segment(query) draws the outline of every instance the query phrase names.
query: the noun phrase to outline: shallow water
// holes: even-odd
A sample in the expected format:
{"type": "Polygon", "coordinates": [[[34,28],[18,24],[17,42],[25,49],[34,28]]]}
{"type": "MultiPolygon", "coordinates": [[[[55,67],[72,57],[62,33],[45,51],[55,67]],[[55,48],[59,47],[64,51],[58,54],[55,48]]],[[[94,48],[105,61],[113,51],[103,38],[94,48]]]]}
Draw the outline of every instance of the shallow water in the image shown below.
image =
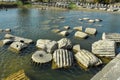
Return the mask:
{"type": "MultiPolygon", "coordinates": [[[[12,30],[11,34],[28,38],[32,39],[35,41],[38,39],[47,39],[56,40],[56,41],[64,37],[52,32],[51,30],[55,28],[63,29],[63,26],[69,25],[71,28],[70,32],[72,33],[68,36],[66,37],[69,38],[72,42],[74,44],[80,43],[82,49],[86,49],[90,51],[91,51],[91,45],[93,42],[98,40],[101,39],[102,33],[105,32],[120,32],[120,14],[115,13],[95,12],[72,11],[54,10],[41,10],[43,11],[36,9],[18,9],[14,8],[16,9],[8,9],[8,11],[1,10],[0,13],[0,28],[2,29],[11,28],[12,30]],[[93,36],[90,36],[86,39],[85,40],[76,38],[73,37],[75,31],[71,29],[76,26],[83,26],[83,31],[84,31],[86,27],[91,27],[96,28],[98,32],[97,35],[93,36]],[[78,18],[88,17],[91,19],[99,18],[103,20],[102,22],[90,23],[84,22],[86,21],[79,21],[78,18]],[[65,19],[59,19],[57,18],[61,16],[65,17],[63,18],[65,19]]],[[[98,72],[101,68],[102,67],[92,68],[87,71],[82,70],[77,64],[75,64],[69,69],[52,70],[51,68],[51,64],[50,63],[46,65],[36,67],[31,64],[31,57],[32,53],[36,50],[34,46],[30,46],[27,50],[26,49],[22,55],[16,54],[8,50],[8,46],[5,46],[0,48],[0,79],[1,79],[7,76],[12,73],[17,71],[21,69],[24,69],[28,76],[29,77],[33,80],[88,80],[98,72]]],[[[0,39],[3,39],[3,37],[5,33],[3,32],[1,33],[0,34],[0,39]]]]}

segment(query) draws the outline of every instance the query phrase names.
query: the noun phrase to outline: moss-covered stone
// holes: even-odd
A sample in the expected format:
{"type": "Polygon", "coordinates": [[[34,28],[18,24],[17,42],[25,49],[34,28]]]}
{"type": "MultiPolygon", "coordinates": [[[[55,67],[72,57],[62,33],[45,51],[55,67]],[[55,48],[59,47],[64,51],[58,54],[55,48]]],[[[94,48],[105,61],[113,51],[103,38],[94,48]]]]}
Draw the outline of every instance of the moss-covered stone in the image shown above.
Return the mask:
{"type": "Polygon", "coordinates": [[[21,70],[17,72],[9,75],[7,78],[3,79],[4,80],[30,80],[26,75],[24,70],[21,70]]]}

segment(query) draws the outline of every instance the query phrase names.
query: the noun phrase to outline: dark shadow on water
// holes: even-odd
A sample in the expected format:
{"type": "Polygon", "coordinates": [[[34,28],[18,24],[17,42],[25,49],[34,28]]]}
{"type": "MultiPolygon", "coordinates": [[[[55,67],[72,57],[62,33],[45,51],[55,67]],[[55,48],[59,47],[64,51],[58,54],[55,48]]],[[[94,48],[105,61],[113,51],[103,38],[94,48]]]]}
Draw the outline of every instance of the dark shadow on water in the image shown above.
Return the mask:
{"type": "Polygon", "coordinates": [[[120,53],[120,43],[116,43],[116,54],[120,53]]]}
{"type": "Polygon", "coordinates": [[[21,49],[23,50],[19,52],[21,53],[19,53],[21,57],[22,56],[29,54],[30,54],[36,51],[37,49],[35,45],[35,43],[31,44],[29,44],[27,48],[23,49],[21,49]]]}

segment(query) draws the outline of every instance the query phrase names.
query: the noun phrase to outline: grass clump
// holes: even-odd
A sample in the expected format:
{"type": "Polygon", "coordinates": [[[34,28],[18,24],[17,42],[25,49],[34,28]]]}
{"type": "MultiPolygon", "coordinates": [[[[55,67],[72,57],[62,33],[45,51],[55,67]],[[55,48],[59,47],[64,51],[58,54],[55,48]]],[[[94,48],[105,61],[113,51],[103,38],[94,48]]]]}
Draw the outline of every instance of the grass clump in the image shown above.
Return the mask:
{"type": "Polygon", "coordinates": [[[18,1],[16,2],[17,6],[23,6],[23,5],[22,1],[18,1]]]}
{"type": "Polygon", "coordinates": [[[68,9],[77,9],[77,5],[76,4],[71,2],[70,4],[69,2],[68,9]]]}

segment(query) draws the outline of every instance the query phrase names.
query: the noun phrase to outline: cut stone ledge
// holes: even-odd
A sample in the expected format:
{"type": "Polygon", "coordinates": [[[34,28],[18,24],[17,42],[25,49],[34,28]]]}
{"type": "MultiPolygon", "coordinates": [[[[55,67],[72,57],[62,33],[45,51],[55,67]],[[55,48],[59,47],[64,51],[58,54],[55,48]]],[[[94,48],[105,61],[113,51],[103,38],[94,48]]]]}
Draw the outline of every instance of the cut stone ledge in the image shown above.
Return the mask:
{"type": "Polygon", "coordinates": [[[119,54],[111,61],[100,71],[94,76],[89,80],[119,80],[120,78],[120,54],[119,54]]]}

